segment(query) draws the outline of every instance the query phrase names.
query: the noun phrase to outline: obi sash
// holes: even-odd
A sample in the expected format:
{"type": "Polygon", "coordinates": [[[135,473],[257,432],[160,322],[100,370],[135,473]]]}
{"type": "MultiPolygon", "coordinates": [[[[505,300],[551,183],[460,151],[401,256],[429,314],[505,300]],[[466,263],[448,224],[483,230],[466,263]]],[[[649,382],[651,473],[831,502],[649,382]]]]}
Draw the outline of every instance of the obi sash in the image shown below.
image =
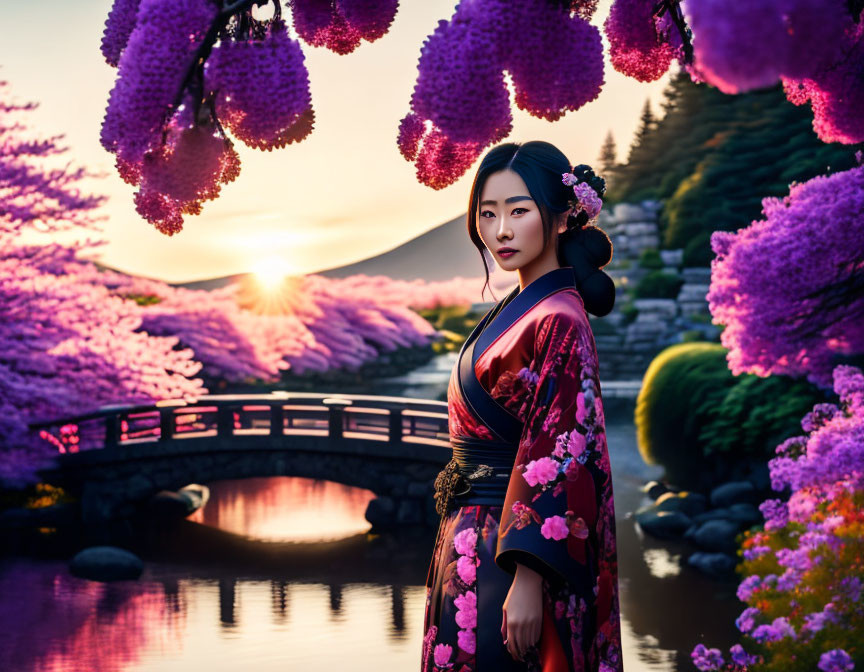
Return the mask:
{"type": "Polygon", "coordinates": [[[479,505],[501,505],[505,498],[510,476],[518,448],[518,444],[467,437],[452,437],[453,460],[457,463],[459,472],[463,477],[463,483],[467,484],[467,490],[455,493],[453,502],[456,506],[479,505]]]}

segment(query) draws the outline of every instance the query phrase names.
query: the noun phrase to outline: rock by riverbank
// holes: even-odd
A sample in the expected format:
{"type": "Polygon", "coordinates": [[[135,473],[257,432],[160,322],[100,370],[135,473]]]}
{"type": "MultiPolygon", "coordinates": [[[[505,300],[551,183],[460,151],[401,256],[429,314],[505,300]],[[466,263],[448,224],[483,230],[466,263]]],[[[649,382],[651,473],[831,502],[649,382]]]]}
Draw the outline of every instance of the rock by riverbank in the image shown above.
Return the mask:
{"type": "Polygon", "coordinates": [[[660,539],[687,541],[698,549],[687,558],[687,564],[712,577],[723,579],[733,578],[738,559],[739,533],[763,523],[763,517],[757,506],[766,493],[750,480],[724,482],[712,489],[708,495],[684,490],[680,490],[659,481],[650,481],[643,486],[643,491],[654,500],[652,504],[642,507],[635,512],[635,521],[645,533],[660,539]]]}
{"type": "Polygon", "coordinates": [[[70,572],[76,576],[96,581],[130,580],[139,578],[143,571],[143,562],[138,556],[131,552],[115,546],[94,546],[81,551],[72,558],[69,565],[70,572]]]}

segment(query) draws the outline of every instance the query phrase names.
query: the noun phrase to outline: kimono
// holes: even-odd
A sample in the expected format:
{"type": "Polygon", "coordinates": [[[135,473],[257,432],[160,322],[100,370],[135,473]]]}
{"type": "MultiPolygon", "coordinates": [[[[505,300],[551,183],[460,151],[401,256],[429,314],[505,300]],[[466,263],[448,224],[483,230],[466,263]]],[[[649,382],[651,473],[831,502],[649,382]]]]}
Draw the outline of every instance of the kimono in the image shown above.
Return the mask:
{"type": "Polygon", "coordinates": [[[622,671],[622,661],[613,494],[594,338],[571,267],[561,267],[541,276],[520,291],[518,287],[488,312],[468,339],[452,372],[448,387],[449,430],[454,451],[465,442],[489,446],[484,462],[507,463],[507,470],[498,475],[498,495],[485,495],[478,479],[476,493],[454,498],[451,509],[442,515],[427,576],[421,664],[421,672],[502,672],[539,669],[545,672],[622,671]],[[503,608],[518,562],[541,574],[543,615],[540,639],[522,662],[511,657],[504,643],[503,608]]]}

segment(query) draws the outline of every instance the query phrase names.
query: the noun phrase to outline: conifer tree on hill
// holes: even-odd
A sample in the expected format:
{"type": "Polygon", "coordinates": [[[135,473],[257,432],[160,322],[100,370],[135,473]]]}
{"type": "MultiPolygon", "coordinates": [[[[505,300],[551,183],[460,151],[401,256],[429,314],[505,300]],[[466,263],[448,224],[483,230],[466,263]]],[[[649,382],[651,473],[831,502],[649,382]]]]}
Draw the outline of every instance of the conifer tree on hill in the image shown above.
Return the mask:
{"type": "Polygon", "coordinates": [[[684,265],[708,265],[713,255],[709,243],[710,234],[715,230],[736,231],[760,216],[762,197],[786,195],[791,181],[803,182],[815,176],[846,170],[854,165],[853,150],[861,146],[822,142],[814,132],[809,111],[787,101],[780,85],[732,97],[704,84],[694,84],[685,73],[678,73],[667,85],[661,105],[665,113],[653,130],[632,147],[629,161],[618,169],[616,182],[607,193],[607,204],[655,199],[664,201],[660,214],[661,248],[684,248],[684,265]]]}
{"type": "Polygon", "coordinates": [[[609,130],[602,146],[598,160],[598,164],[600,173],[606,181],[608,189],[614,182],[616,173],[619,167],[617,159],[617,149],[613,134],[611,130],[609,130]]]}

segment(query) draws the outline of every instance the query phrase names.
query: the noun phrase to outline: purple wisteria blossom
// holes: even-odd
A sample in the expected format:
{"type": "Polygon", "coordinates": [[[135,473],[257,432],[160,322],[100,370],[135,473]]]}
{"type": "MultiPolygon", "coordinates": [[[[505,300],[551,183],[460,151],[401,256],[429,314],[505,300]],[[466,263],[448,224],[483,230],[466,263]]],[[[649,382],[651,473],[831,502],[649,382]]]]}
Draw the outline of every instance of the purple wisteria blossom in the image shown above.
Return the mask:
{"type": "Polygon", "coordinates": [[[284,21],[274,19],[267,24],[261,37],[252,36],[248,39],[224,40],[214,48],[204,67],[206,87],[216,94],[216,111],[219,121],[236,137],[250,147],[269,151],[304,139],[312,130],[314,120],[308,74],[300,44],[289,36],[284,21]]]}
{"type": "Polygon", "coordinates": [[[855,665],[848,653],[842,649],[833,649],[833,650],[823,653],[820,658],[818,665],[819,669],[825,672],[846,672],[854,669],[855,665]]]}
{"type": "Polygon", "coordinates": [[[721,651],[716,648],[707,648],[702,644],[698,644],[691,653],[691,658],[695,666],[700,670],[704,672],[718,669],[725,663],[721,651]]]}
{"type": "Polygon", "coordinates": [[[736,625],[740,631],[745,633],[751,631],[755,626],[755,619],[760,613],[759,609],[752,607],[748,607],[742,611],[742,612],[736,620],[736,625]]]}
{"type": "Polygon", "coordinates": [[[734,663],[745,667],[757,662],[761,658],[757,655],[748,654],[740,643],[734,645],[729,649],[731,658],[734,663]]]}
{"type": "Polygon", "coordinates": [[[451,184],[465,172],[485,148],[506,138],[512,127],[511,104],[504,77],[506,71],[512,76],[516,105],[536,117],[554,120],[596,98],[603,83],[602,43],[598,30],[583,17],[593,11],[588,5],[568,8],[541,0],[527,0],[515,4],[497,0],[462,0],[449,21],[441,21],[424,42],[418,64],[418,76],[410,102],[411,110],[399,123],[398,146],[405,159],[415,163],[419,181],[438,190],[451,184]],[[519,40],[512,39],[518,28],[519,40]],[[478,100],[483,112],[478,114],[478,100]]]}
{"type": "Polygon", "coordinates": [[[858,143],[864,141],[864,116],[860,113],[864,102],[864,87],[861,83],[864,72],[864,21],[860,20],[848,26],[843,36],[839,41],[840,55],[836,60],[809,77],[797,78],[791,76],[782,78],[784,89],[788,99],[797,106],[809,101],[814,114],[813,127],[818,137],[824,142],[858,143]]]}
{"type": "Polygon", "coordinates": [[[840,58],[841,40],[845,31],[853,22],[844,0],[766,0],[754,3],[730,3],[723,0],[698,0],[698,2],[683,2],[682,8],[688,24],[694,35],[693,43],[694,55],[702,74],[708,83],[727,93],[738,93],[773,85],[783,76],[793,78],[808,77],[840,58]]]}
{"type": "Polygon", "coordinates": [[[180,92],[196,53],[218,12],[217,6],[209,0],[142,0],[137,15],[137,23],[120,58],[117,79],[110,94],[100,137],[103,147],[127,164],[140,165],[146,152],[155,148],[160,141],[163,127],[168,121],[166,113],[180,92]]]}
{"type": "MultiPolygon", "coordinates": [[[[604,30],[610,45],[610,60],[616,70],[641,82],[655,81],[668,71],[670,65],[677,52],[674,43],[668,39],[662,39],[658,18],[653,16],[654,2],[643,0],[615,0],[604,25],[604,30]]],[[[670,31],[668,35],[677,35],[676,31],[670,31]]]]}
{"type": "Polygon", "coordinates": [[[803,375],[819,386],[830,387],[835,355],[850,355],[864,352],[864,293],[855,288],[860,286],[864,248],[864,164],[851,169],[791,185],[788,197],[762,199],[764,218],[737,232],[715,231],[710,242],[716,256],[712,261],[711,285],[707,296],[714,323],[727,325],[721,335],[722,344],[730,350],[727,356],[732,373],[803,375]]]}
{"type": "Polygon", "coordinates": [[[697,83],[707,83],[726,93],[737,93],[770,86],[782,81],[788,99],[795,104],[811,103],[814,115],[814,129],[822,141],[852,144],[864,140],[864,115],[860,114],[864,100],[864,88],[861,83],[864,72],[864,21],[853,13],[862,11],[861,4],[842,0],[766,0],[758,2],[727,2],[723,0],[689,0],[679,3],[674,0],[614,0],[603,28],[610,45],[610,59],[614,69],[640,81],[655,81],[668,71],[672,59],[697,83]]]}
{"type": "Polygon", "coordinates": [[[141,0],[115,0],[106,20],[101,46],[102,53],[107,63],[114,67],[118,66],[120,57],[136,24],[137,13],[141,0]]]}
{"type": "Polygon", "coordinates": [[[769,642],[778,641],[786,637],[794,638],[796,633],[785,617],[778,617],[773,620],[771,624],[764,624],[756,626],[750,634],[753,639],[759,642],[769,642]]]}
{"type": "Polygon", "coordinates": [[[364,39],[371,42],[386,34],[395,17],[398,7],[398,0],[288,0],[292,11],[294,28],[301,39],[311,46],[318,47],[325,47],[339,54],[348,54],[355,50],[364,39]]]}

